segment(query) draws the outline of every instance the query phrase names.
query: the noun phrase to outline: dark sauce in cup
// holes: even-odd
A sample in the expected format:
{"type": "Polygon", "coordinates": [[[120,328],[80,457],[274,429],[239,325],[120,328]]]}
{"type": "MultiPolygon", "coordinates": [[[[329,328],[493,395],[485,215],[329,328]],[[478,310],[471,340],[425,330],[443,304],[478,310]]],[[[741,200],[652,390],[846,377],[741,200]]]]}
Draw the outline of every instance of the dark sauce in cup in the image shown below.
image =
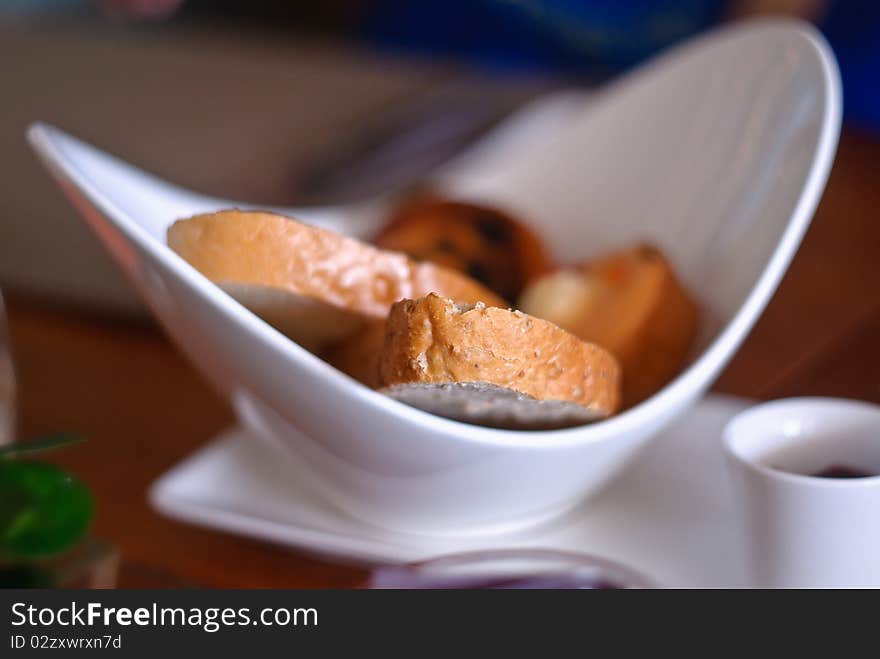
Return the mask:
{"type": "Polygon", "coordinates": [[[844,465],[831,465],[816,473],[811,475],[822,478],[849,479],[865,478],[878,475],[856,468],[851,467],[844,465]]]}

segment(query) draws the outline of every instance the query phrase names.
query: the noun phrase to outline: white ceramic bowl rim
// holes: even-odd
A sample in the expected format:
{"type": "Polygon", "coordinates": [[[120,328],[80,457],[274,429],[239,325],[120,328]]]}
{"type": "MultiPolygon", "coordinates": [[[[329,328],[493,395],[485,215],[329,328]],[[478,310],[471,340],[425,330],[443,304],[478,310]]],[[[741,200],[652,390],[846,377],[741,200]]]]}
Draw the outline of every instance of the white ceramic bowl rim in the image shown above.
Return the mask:
{"type": "Polygon", "coordinates": [[[34,123],[28,130],[29,140],[54,173],[61,167],[63,176],[69,177],[93,203],[115,221],[116,225],[154,258],[225,311],[230,317],[267,341],[277,350],[291,354],[318,377],[334,379],[338,385],[382,408],[386,413],[445,430],[457,441],[552,451],[620,436],[638,428],[662,410],[685,398],[703,382],[717,375],[726,355],[738,347],[768,301],[803,235],[819,200],[833,160],[840,128],[841,104],[839,73],[833,55],[821,35],[810,24],[789,20],[746,21],[689,41],[615,82],[614,86],[631,84],[660,64],[680,57],[720,34],[777,26],[806,40],[818,54],[823,73],[825,111],[811,170],[786,228],[770,259],[744,302],[727,325],[700,356],[660,392],[635,407],[595,424],[555,430],[521,431],[482,427],[439,417],[404,404],[362,385],[289,339],[250,312],[137,224],[96,189],[85,175],[63,158],[63,150],[51,136],[56,130],[42,123],[34,123]]]}

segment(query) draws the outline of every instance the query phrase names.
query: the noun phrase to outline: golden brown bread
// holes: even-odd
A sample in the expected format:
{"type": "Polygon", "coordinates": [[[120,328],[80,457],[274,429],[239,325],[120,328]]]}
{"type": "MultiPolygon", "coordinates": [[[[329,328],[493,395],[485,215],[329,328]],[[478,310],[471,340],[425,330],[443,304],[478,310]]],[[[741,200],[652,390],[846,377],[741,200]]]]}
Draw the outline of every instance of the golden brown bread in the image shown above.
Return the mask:
{"type": "Polygon", "coordinates": [[[677,279],[670,264],[657,249],[650,246],[638,246],[606,256],[573,269],[563,270],[542,277],[528,287],[520,298],[519,307],[525,312],[553,322],[583,339],[601,345],[617,357],[623,370],[623,400],[625,406],[631,406],[655,393],[677,374],[681,368],[696,334],[698,317],[696,304],[677,279]]]}
{"type": "Polygon", "coordinates": [[[376,244],[384,248],[403,252],[419,260],[428,261],[463,272],[512,302],[529,280],[545,271],[548,266],[546,250],[539,239],[525,224],[494,208],[475,204],[450,201],[438,197],[423,196],[407,201],[397,209],[390,222],[376,238],[376,244]]]}
{"type": "Polygon", "coordinates": [[[368,321],[385,319],[393,302],[436,292],[462,302],[483,302],[489,305],[505,304],[497,295],[460,273],[428,263],[417,263],[403,254],[382,250],[348,237],[272,213],[228,210],[177,221],[168,230],[168,245],[203,274],[226,290],[243,304],[293,338],[314,349],[352,335],[368,321]]]}
{"type": "Polygon", "coordinates": [[[607,417],[618,409],[620,401],[620,370],[613,356],[598,346],[583,341],[549,322],[519,312],[480,305],[458,305],[451,300],[431,294],[420,299],[400,301],[393,306],[387,322],[384,345],[379,364],[379,383],[383,392],[436,413],[468,421],[508,427],[557,427],[607,417]]]}
{"type": "Polygon", "coordinates": [[[366,386],[375,389],[379,387],[378,369],[380,356],[384,343],[386,322],[373,320],[368,322],[351,336],[327,346],[321,353],[321,357],[335,367],[366,386]]]}

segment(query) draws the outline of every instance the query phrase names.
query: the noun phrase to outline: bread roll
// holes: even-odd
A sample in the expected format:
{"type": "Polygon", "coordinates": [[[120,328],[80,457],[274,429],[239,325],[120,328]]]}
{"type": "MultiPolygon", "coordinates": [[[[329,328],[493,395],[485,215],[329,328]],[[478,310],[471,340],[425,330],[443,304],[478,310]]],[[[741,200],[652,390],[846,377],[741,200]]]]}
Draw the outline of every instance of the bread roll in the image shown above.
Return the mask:
{"type": "Polygon", "coordinates": [[[450,201],[435,197],[421,197],[405,203],[397,210],[388,226],[377,237],[376,244],[384,248],[403,252],[419,260],[428,261],[457,270],[483,284],[512,303],[529,280],[545,271],[549,265],[545,248],[535,234],[523,223],[495,208],[474,204],[450,201]]]}
{"type": "Polygon", "coordinates": [[[599,344],[616,356],[623,370],[623,400],[626,407],[636,404],[659,390],[681,370],[696,334],[698,318],[697,305],[675,276],[670,264],[657,248],[642,245],[612,254],[574,268],[561,270],[538,279],[525,290],[518,305],[523,311],[554,323],[583,339],[599,344]]]}

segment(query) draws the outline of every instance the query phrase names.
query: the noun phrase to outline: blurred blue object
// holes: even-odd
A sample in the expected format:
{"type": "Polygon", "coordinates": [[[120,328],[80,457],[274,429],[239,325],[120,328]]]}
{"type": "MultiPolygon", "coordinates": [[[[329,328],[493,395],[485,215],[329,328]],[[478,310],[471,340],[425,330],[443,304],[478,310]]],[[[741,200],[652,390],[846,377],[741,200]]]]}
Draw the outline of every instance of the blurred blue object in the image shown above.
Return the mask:
{"type": "MultiPolygon", "coordinates": [[[[659,50],[716,24],[734,3],[722,0],[449,0],[443,3],[417,3],[406,0],[378,0],[364,25],[363,35],[383,47],[464,59],[474,65],[496,71],[550,71],[591,79],[616,73],[640,61],[659,50]]],[[[846,117],[850,121],[876,130],[880,129],[880,3],[873,0],[829,0],[820,24],[839,60],[842,74],[846,117]]]]}
{"type": "Polygon", "coordinates": [[[838,0],[832,3],[821,26],[839,61],[843,85],[845,115],[848,121],[876,131],[880,130],[880,3],[873,0],[838,0]]]}
{"type": "Polygon", "coordinates": [[[416,3],[405,0],[380,0],[364,27],[366,36],[384,46],[435,54],[460,56],[494,70],[517,70],[542,69],[591,76],[615,72],[637,62],[659,49],[691,35],[717,21],[726,3],[721,0],[566,0],[448,0],[442,3],[416,3]]]}

